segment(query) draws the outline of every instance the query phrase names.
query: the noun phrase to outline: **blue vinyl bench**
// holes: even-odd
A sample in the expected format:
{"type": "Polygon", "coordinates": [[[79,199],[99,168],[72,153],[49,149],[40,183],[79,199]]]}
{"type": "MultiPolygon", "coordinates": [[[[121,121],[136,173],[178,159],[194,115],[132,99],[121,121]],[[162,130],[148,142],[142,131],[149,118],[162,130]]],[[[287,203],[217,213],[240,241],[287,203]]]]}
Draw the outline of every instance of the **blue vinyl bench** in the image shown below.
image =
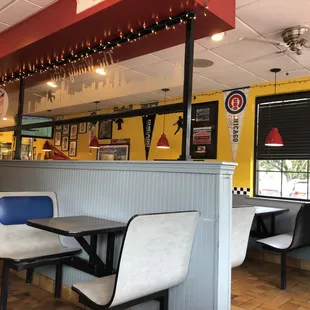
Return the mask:
{"type": "Polygon", "coordinates": [[[26,283],[31,284],[34,268],[50,265],[56,265],[55,291],[55,298],[59,298],[61,293],[62,271],[62,265],[73,258],[73,256],[79,253],[81,249],[75,248],[69,248],[62,245],[58,235],[27,226],[26,222],[31,219],[52,218],[58,216],[57,199],[55,193],[47,192],[0,192],[0,257],[3,261],[3,270],[1,296],[1,310],[7,310],[8,285],[9,269],[11,268],[18,271],[27,270],[26,283]]]}

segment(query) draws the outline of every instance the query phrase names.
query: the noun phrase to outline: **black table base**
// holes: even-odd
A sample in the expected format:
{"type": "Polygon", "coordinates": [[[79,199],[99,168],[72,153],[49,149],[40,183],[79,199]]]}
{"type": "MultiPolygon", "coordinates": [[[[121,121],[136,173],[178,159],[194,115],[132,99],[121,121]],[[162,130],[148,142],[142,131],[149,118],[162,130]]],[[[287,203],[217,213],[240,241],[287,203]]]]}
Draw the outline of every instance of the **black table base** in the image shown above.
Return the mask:
{"type": "Polygon", "coordinates": [[[116,233],[107,233],[107,242],[106,263],[104,263],[97,253],[97,249],[98,235],[91,235],[90,245],[84,237],[74,237],[80,245],[89,256],[88,260],[76,256],[70,261],[66,263],[67,265],[97,277],[102,277],[110,275],[115,274],[114,263],[114,254],[116,233]]]}

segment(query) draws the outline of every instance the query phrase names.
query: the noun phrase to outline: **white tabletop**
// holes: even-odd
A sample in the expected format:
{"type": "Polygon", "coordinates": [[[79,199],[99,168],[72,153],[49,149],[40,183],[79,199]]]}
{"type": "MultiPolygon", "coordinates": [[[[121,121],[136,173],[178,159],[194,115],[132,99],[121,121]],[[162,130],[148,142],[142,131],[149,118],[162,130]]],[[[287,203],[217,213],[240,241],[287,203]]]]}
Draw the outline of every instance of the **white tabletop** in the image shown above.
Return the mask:
{"type": "Polygon", "coordinates": [[[245,205],[238,205],[233,207],[236,207],[234,208],[250,207],[254,207],[255,209],[255,213],[256,215],[271,214],[279,214],[284,213],[289,211],[289,209],[278,208],[272,207],[261,206],[245,205]]]}

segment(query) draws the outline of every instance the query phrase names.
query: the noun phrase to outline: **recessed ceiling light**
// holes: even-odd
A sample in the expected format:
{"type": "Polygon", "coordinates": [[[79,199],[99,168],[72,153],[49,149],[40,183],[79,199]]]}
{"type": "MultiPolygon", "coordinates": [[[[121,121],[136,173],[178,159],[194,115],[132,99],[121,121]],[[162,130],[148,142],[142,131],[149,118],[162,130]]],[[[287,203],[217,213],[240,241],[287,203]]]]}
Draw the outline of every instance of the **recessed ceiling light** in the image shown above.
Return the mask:
{"type": "Polygon", "coordinates": [[[54,82],[52,81],[48,81],[50,82],[47,82],[47,86],[48,85],[51,87],[56,88],[57,86],[58,85],[54,82]]]}
{"type": "Polygon", "coordinates": [[[220,32],[222,33],[218,33],[211,36],[211,39],[214,41],[219,41],[223,40],[224,37],[226,33],[224,32],[220,32]]]}
{"type": "Polygon", "coordinates": [[[193,66],[197,68],[202,68],[211,67],[214,63],[211,61],[207,59],[194,59],[194,61],[193,66]]]}
{"type": "Polygon", "coordinates": [[[96,73],[97,73],[101,75],[106,75],[106,70],[105,72],[104,68],[98,68],[96,69],[96,73]]]}
{"type": "Polygon", "coordinates": [[[2,120],[5,121],[7,120],[7,117],[3,117],[2,120]]]}

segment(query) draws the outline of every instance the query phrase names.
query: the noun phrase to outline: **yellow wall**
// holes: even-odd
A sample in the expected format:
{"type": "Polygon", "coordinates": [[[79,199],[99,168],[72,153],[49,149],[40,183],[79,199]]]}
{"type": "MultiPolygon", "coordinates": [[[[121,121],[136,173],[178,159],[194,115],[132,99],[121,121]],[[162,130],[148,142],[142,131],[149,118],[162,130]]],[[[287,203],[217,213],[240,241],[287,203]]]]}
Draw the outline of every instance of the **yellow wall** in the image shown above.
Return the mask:
{"type": "MultiPolygon", "coordinates": [[[[248,100],[240,140],[236,161],[238,165],[235,171],[233,185],[237,187],[250,187],[253,191],[254,139],[255,113],[255,98],[259,96],[271,95],[274,94],[274,84],[262,84],[260,85],[252,85],[249,91],[248,100]]],[[[170,144],[170,149],[157,149],[156,146],[158,140],[162,133],[164,115],[157,115],[153,133],[149,156],[149,160],[160,159],[177,159],[181,151],[181,139],[182,135],[181,130],[177,135],[173,135],[177,127],[172,125],[178,120],[179,113],[166,115],[166,121],[165,132],[170,144]]],[[[223,94],[221,91],[197,95],[194,104],[198,103],[215,101],[219,102],[218,140],[217,161],[232,161],[232,155],[227,125],[223,94]]],[[[145,153],[143,131],[142,117],[129,118],[124,119],[123,130],[117,131],[117,124],[113,122],[113,139],[130,139],[130,160],[145,160],[145,153]]],[[[277,93],[285,93],[309,90],[310,86],[310,79],[297,79],[288,81],[279,81],[277,88],[277,93]]],[[[89,133],[85,134],[79,134],[78,139],[78,150],[76,160],[96,160],[96,151],[89,152],[89,133]]],[[[0,142],[10,142],[12,139],[12,133],[4,133],[0,138],[0,142]]],[[[43,139],[37,139],[37,142],[33,145],[37,147],[37,154],[41,152],[44,141],[43,139]]],[[[100,140],[100,144],[109,144],[111,140],[100,140]]],[[[168,101],[172,103],[180,102],[180,100],[168,101]]],[[[66,118],[72,118],[78,115],[71,115],[66,118]]],[[[105,110],[101,113],[107,113],[112,111],[105,110]]],[[[44,158],[44,152],[41,157],[44,158]]]]}

